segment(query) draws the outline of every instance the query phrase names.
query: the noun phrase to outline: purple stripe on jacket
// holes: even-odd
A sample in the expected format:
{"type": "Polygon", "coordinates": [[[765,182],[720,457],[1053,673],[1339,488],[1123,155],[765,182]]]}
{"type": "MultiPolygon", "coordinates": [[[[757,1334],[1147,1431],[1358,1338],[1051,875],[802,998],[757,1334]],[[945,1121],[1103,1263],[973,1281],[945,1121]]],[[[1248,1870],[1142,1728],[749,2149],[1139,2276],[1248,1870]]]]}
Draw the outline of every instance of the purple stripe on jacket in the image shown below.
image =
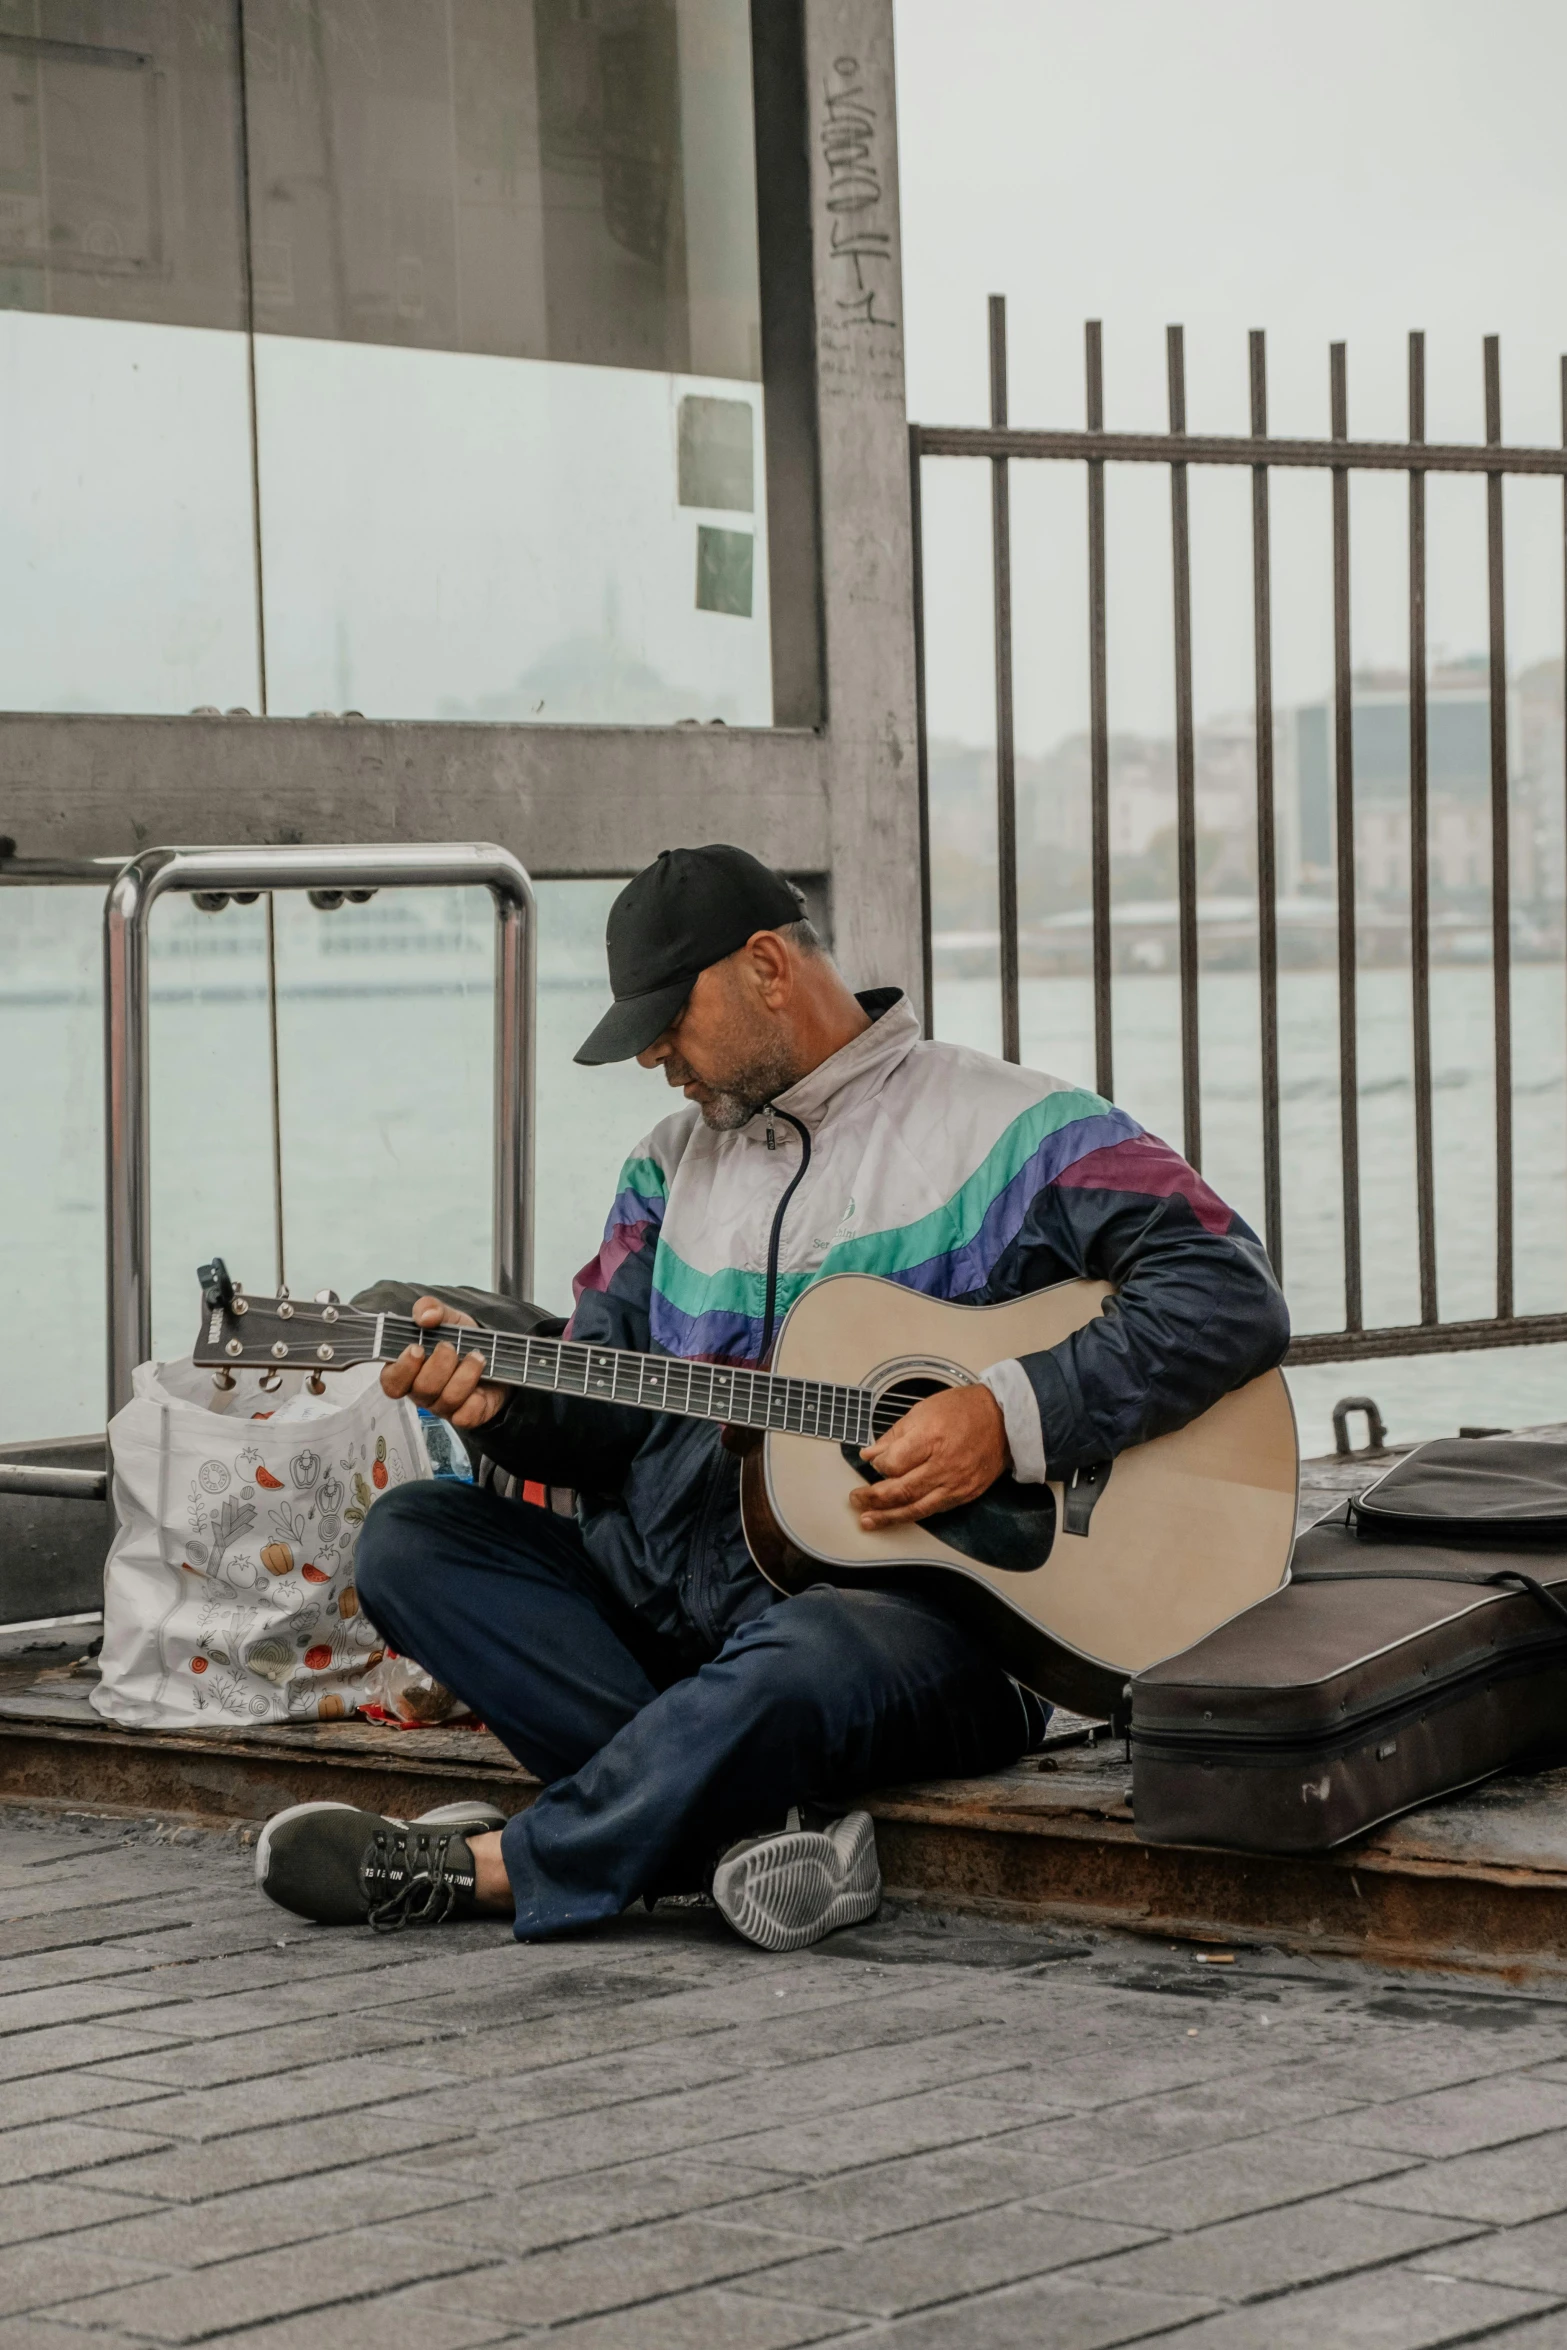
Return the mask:
{"type": "Polygon", "coordinates": [[[1233,1212],[1172,1147],[1144,1132],[1110,1145],[1081,1158],[1058,1178],[1065,1186],[1162,1198],[1182,1196],[1205,1231],[1222,1236],[1231,1230],[1236,1220],[1233,1212]]]}

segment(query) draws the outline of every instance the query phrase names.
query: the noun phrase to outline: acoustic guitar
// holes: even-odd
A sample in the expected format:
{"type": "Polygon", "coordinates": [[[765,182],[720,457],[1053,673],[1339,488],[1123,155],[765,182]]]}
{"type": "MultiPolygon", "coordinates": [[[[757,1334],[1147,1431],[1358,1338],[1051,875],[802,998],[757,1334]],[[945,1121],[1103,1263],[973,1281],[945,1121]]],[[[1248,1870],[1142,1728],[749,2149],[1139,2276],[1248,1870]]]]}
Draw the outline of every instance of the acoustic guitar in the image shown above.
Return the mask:
{"type": "Polygon", "coordinates": [[[1129,1675],[1188,1647],[1286,1581],[1297,1509],[1298,1456],[1292,1407],[1282,1373],[1271,1370],[1230,1393],[1187,1426],[1042,1486],[1003,1477],[975,1501],[916,1524],[868,1533],[849,1504],[856,1482],[874,1475],[858,1454],[927,1393],[972,1382],[989,1363],[1055,1346],[1106,1308],[1108,1284],[1075,1280],[1009,1303],[979,1307],[936,1301],[890,1280],[854,1274],[823,1277],[805,1290],[785,1317],[768,1371],[447,1324],[425,1329],[406,1316],[361,1312],[327,1293],[315,1300],[246,1297],[219,1260],[201,1269],[204,1312],[193,1359],[223,1375],[244,1366],[307,1371],[318,1392],[325,1374],[442,1343],[481,1359],[486,1380],[721,1423],[740,1458],[744,1535],[760,1572],[787,1594],[824,1580],[846,1586],[888,1575],[931,1580],[1010,1674],[1048,1699],[1092,1715],[1120,1719],[1129,1675]]]}

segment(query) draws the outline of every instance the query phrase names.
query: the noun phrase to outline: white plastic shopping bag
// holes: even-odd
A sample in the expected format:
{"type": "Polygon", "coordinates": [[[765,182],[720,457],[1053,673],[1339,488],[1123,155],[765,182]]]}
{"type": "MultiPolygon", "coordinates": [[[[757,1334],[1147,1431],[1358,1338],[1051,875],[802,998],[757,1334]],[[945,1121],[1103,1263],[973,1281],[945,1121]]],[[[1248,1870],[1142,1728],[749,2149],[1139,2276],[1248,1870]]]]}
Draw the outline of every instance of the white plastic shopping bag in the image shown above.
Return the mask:
{"type": "Polygon", "coordinates": [[[141,1728],[219,1727],[348,1717],[354,1710],[356,1689],[383,1647],[358,1605],[352,1560],[360,1527],[381,1491],[430,1472],[416,1408],[383,1395],[373,1363],[337,1376],[323,1397],[312,1397],[297,1372],[269,1393],[254,1372],[237,1372],[232,1390],[216,1392],[211,1373],[187,1361],[139,1366],[132,1399],[109,1424],[116,1532],[107,1563],[102,1675],[91,1702],[108,1719],[141,1728]]]}

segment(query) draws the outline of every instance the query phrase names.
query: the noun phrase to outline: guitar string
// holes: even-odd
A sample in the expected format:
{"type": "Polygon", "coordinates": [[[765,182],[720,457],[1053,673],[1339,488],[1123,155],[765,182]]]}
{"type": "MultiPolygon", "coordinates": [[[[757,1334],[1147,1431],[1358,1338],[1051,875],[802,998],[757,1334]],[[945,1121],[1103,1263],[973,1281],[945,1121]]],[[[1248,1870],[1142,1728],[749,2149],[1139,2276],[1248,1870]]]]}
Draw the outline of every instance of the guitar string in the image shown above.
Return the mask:
{"type": "Polygon", "coordinates": [[[892,1425],[901,1414],[896,1407],[874,1406],[868,1390],[717,1363],[685,1362],[678,1358],[594,1346],[592,1342],[533,1338],[499,1333],[471,1332],[461,1325],[442,1325],[430,1331],[404,1317],[388,1317],[383,1325],[383,1343],[406,1332],[408,1341],[451,1343],[460,1353],[466,1340],[468,1354],[491,1354],[497,1379],[503,1361],[530,1386],[651,1409],[646,1386],[663,1386],[657,1402],[667,1409],[682,1409],[669,1401],[671,1387],[677,1392],[684,1374],[684,1408],[690,1415],[719,1417],[716,1390],[727,1386],[726,1403],[754,1415],[749,1424],[791,1432],[819,1434],[821,1422],[839,1416],[862,1424],[870,1407],[892,1425]],[[550,1350],[545,1360],[558,1366],[554,1379],[533,1378],[530,1355],[533,1347],[550,1350]],[[623,1397],[618,1392],[622,1376],[635,1379],[637,1394],[623,1397]],[[697,1382],[705,1376],[709,1384],[705,1410],[697,1401],[697,1382]],[[803,1424],[807,1413],[819,1426],[808,1431],[803,1424]],[[771,1415],[775,1405],[784,1415],[779,1423],[771,1415]],[[751,1382],[748,1396],[739,1389],[741,1381],[751,1382]],[[799,1414],[800,1426],[790,1427],[793,1414],[799,1414]]]}
{"type": "MultiPolygon", "coordinates": [[[[663,1408],[692,1416],[722,1418],[776,1432],[805,1433],[824,1440],[844,1440],[852,1433],[884,1434],[902,1415],[904,1407],[886,1405],[863,1388],[760,1371],[747,1366],[700,1362],[596,1346],[591,1342],[500,1336],[494,1355],[494,1376],[502,1377],[502,1366],[522,1373],[526,1385],[641,1408],[663,1408]],[[546,1347],[560,1367],[556,1378],[534,1376],[529,1349],[546,1347]],[[620,1394],[622,1378],[635,1383],[635,1394],[620,1394]],[[706,1401],[700,1400],[699,1381],[707,1379],[706,1401]],[[649,1397],[648,1386],[662,1391],[649,1397]],[[722,1410],[718,1394],[726,1389],[722,1410]]],[[[444,1325],[431,1334],[410,1323],[410,1333],[460,1346],[460,1326],[444,1325]]],[[[488,1334],[475,1334],[469,1354],[489,1353],[488,1334]]]]}
{"type": "Polygon", "coordinates": [[[868,1435],[879,1439],[898,1423],[909,1407],[872,1398],[869,1389],[729,1365],[597,1347],[591,1342],[491,1333],[461,1325],[423,1326],[404,1316],[381,1316],[382,1352],[359,1351],[356,1341],[374,1330],[374,1318],[365,1316],[348,1329],[334,1329],[333,1342],[340,1370],[368,1360],[389,1359],[412,1341],[452,1344],[459,1354],[491,1354],[495,1380],[503,1381],[502,1361],[520,1375],[513,1383],[544,1392],[560,1392],[635,1408],[672,1410],[681,1415],[719,1419],[731,1416],[717,1409],[713,1386],[726,1382],[732,1404],[738,1381],[751,1381],[749,1408],[756,1418],[734,1412],[731,1424],[756,1426],[765,1432],[802,1433],[826,1441],[847,1441],[869,1422],[868,1435]],[[623,1366],[634,1366],[639,1391],[649,1376],[644,1366],[659,1365],[656,1381],[686,1385],[684,1408],[664,1394],[654,1402],[641,1393],[634,1397],[618,1395],[623,1366]],[[534,1347],[551,1350],[558,1367],[554,1379],[533,1371],[528,1355],[534,1347]],[[710,1383],[707,1408],[695,1403],[692,1383],[705,1375],[710,1383]],[[608,1371],[595,1371],[593,1357],[608,1362],[608,1371]],[[775,1401],[784,1417],[774,1421],[770,1411],[775,1401]],[[760,1400],[755,1392],[758,1381],[765,1384],[760,1400]],[[841,1415],[842,1429],[831,1425],[841,1415]]]}

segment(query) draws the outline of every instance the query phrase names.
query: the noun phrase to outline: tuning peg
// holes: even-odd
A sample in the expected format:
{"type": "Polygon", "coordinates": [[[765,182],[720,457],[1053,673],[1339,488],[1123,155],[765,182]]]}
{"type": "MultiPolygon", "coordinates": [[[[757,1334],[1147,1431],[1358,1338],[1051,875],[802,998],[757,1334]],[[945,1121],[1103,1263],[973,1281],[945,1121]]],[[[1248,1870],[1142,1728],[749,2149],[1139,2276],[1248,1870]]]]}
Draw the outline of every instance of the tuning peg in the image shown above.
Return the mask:
{"type": "Polygon", "coordinates": [[[286,1300],[291,1296],[290,1287],[285,1283],[280,1283],[275,1294],[279,1299],[286,1300]]]}
{"type": "Polygon", "coordinates": [[[202,1290],[203,1301],[209,1309],[227,1308],[231,1305],[239,1285],[233,1281],[221,1257],[217,1257],[198,1268],[197,1278],[202,1290]]]}
{"type": "Polygon", "coordinates": [[[314,1293],[314,1302],[321,1303],[325,1305],[338,1305],[341,1301],[339,1295],[335,1290],[328,1288],[323,1288],[314,1293]]]}

